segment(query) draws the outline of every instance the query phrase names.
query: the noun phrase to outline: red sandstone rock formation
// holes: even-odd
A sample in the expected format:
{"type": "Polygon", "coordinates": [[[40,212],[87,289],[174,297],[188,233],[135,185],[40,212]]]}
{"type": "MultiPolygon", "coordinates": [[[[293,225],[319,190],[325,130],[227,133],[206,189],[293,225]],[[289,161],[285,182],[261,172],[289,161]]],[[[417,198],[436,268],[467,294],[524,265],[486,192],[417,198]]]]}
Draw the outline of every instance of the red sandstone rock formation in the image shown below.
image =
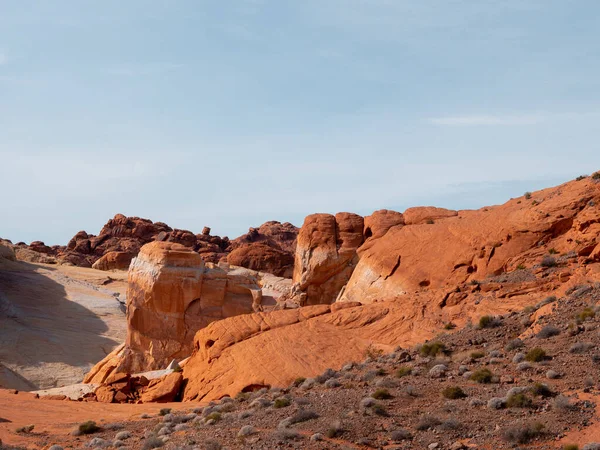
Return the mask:
{"type": "Polygon", "coordinates": [[[191,353],[193,337],[197,331],[213,321],[236,315],[249,313],[261,307],[262,293],[256,279],[243,270],[226,271],[216,267],[206,267],[200,255],[179,244],[155,241],[144,246],[137,257],[132,261],[129,272],[128,305],[127,311],[128,333],[124,349],[116,354],[111,354],[100,364],[95,367],[87,378],[87,382],[101,382],[113,371],[133,373],[163,368],[173,359],[183,359],[191,353]]]}
{"type": "Polygon", "coordinates": [[[202,255],[202,259],[206,262],[218,263],[222,260],[227,260],[228,254],[234,253],[228,263],[256,270],[270,273],[288,278],[292,276],[296,237],[299,229],[288,223],[268,222],[231,241],[226,237],[210,236],[210,228],[204,227],[201,234],[195,234],[188,230],[172,229],[166,224],[136,217],[127,217],[118,213],[113,219],[109,220],[97,237],[81,230],[70,240],[67,246],[56,246],[50,247],[39,241],[32,242],[29,246],[23,243],[17,244],[17,258],[24,261],[40,263],[58,263],[86,267],[93,267],[100,270],[125,270],[134,256],[138,254],[142,246],[153,241],[177,243],[189,248],[202,255]]]}
{"type": "Polygon", "coordinates": [[[274,221],[264,223],[258,228],[250,228],[248,233],[232,241],[228,249],[230,252],[226,259],[229,264],[245,267],[253,270],[271,273],[275,275],[288,278],[292,278],[296,245],[296,241],[299,229],[290,223],[282,223],[274,221]]]}

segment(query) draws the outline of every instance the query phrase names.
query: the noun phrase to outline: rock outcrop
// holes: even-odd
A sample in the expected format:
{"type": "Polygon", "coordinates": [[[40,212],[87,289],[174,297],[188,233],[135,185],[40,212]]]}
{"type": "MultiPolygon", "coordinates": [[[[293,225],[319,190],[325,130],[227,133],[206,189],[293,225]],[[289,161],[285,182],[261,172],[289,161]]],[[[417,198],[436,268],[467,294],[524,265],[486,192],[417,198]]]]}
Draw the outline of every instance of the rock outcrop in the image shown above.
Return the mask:
{"type": "Polygon", "coordinates": [[[113,371],[132,373],[164,368],[172,359],[182,359],[191,354],[193,337],[197,331],[213,321],[241,314],[251,313],[262,308],[262,291],[255,278],[245,269],[227,271],[215,266],[206,266],[199,254],[179,244],[156,241],[144,246],[130,266],[127,310],[128,332],[125,346],[119,355],[111,354],[103,364],[98,365],[85,379],[89,382],[100,382],[113,371]]]}
{"type": "MultiPolygon", "coordinates": [[[[390,350],[395,346],[410,346],[436,336],[448,323],[459,328],[486,315],[510,314],[539,303],[549,296],[567,296],[586,286],[596,286],[600,279],[600,261],[596,259],[600,242],[600,184],[588,178],[511,200],[504,205],[434,216],[431,211],[406,221],[406,215],[390,214],[391,221],[378,220],[376,214],[365,222],[365,244],[356,251],[360,239],[357,225],[344,227],[355,251],[359,255],[358,262],[346,286],[334,304],[234,317],[211,324],[196,335],[194,353],[184,368],[185,400],[209,400],[269,386],[286,386],[298,376],[315,376],[327,368],[339,369],[345,362],[361,360],[370,348],[390,350]],[[386,223],[387,232],[378,235],[378,222],[386,223]]],[[[329,215],[308,216],[299,236],[296,269],[305,276],[293,280],[317,280],[315,287],[326,286],[330,277],[321,276],[337,257],[334,235],[340,221],[329,215]]],[[[306,282],[302,293],[322,298],[324,288],[311,290],[306,282]]],[[[332,288],[328,295],[329,300],[340,287],[332,288]]],[[[358,224],[358,220],[352,216],[350,223],[358,224]]]]}
{"type": "Polygon", "coordinates": [[[358,261],[357,249],[363,244],[364,221],[361,216],[350,213],[339,213],[334,216],[329,214],[313,214],[306,218],[298,236],[293,275],[293,284],[291,300],[302,306],[333,303],[341,289],[347,282],[358,261]]]}
{"type": "Polygon", "coordinates": [[[122,252],[112,251],[105,254],[92,265],[93,269],[106,271],[115,270],[127,270],[134,256],[132,253],[126,252],[122,252]]]}
{"type": "Polygon", "coordinates": [[[277,276],[291,278],[293,274],[294,258],[296,247],[296,242],[299,229],[290,223],[282,223],[274,221],[264,223],[258,228],[250,228],[247,234],[243,235],[232,241],[228,250],[227,263],[258,271],[271,273],[277,276]]]}
{"type": "Polygon", "coordinates": [[[174,229],[163,223],[137,217],[127,217],[118,213],[114,218],[108,221],[97,236],[80,231],[70,240],[67,246],[48,246],[40,241],[35,241],[28,245],[21,243],[16,244],[17,259],[29,262],[52,264],[63,264],[84,267],[92,267],[99,270],[126,270],[129,266],[131,259],[137,255],[143,245],[155,241],[174,243],[180,244],[200,254],[205,262],[217,264],[221,261],[258,271],[271,273],[277,276],[291,278],[293,269],[295,247],[298,229],[291,224],[272,221],[264,224],[257,228],[250,228],[249,232],[230,242],[228,237],[210,236],[210,227],[205,227],[199,235],[187,230],[174,229]],[[228,256],[233,254],[228,262],[228,256]]]}
{"type": "MultiPolygon", "coordinates": [[[[534,193],[531,199],[523,197],[511,200],[504,205],[472,211],[459,211],[457,216],[447,217],[432,224],[409,225],[393,228],[361,254],[360,260],[340,300],[368,302],[406,298],[424,290],[433,291],[441,290],[442,297],[462,283],[474,282],[522,267],[529,269],[540,265],[544,256],[555,259],[570,252],[575,256],[579,250],[597,242],[599,226],[588,218],[600,216],[600,185],[588,180],[580,180],[534,193]]],[[[405,223],[409,223],[404,212],[405,223]]]]}
{"type": "Polygon", "coordinates": [[[14,250],[12,244],[8,241],[7,241],[0,239],[0,258],[7,259],[5,260],[15,261],[16,258],[14,250]]]}

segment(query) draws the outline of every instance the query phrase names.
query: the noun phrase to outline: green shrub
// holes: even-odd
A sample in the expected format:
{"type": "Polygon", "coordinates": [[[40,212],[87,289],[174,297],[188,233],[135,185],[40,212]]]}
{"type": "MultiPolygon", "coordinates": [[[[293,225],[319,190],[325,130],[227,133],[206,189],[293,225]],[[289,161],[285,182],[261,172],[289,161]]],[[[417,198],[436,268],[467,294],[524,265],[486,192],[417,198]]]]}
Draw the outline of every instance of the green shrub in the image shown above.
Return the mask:
{"type": "Polygon", "coordinates": [[[541,261],[541,266],[546,268],[555,267],[557,266],[557,262],[555,258],[551,256],[544,256],[541,261]]]}
{"type": "Polygon", "coordinates": [[[304,377],[299,377],[295,379],[293,383],[294,385],[294,386],[298,387],[299,386],[306,381],[306,378],[304,377]]]}
{"type": "Polygon", "coordinates": [[[445,330],[451,330],[456,328],[457,326],[453,322],[449,322],[445,324],[444,327],[445,330]]]}
{"type": "Polygon", "coordinates": [[[518,265],[516,269],[519,270],[525,270],[526,268],[526,266],[525,265],[521,263],[521,264],[518,265]]]}
{"type": "Polygon", "coordinates": [[[392,396],[387,389],[381,388],[375,391],[371,396],[373,398],[379,400],[383,400],[390,399],[393,397],[392,396]]]}
{"type": "Polygon", "coordinates": [[[21,427],[20,427],[15,430],[17,434],[18,433],[23,434],[28,434],[32,432],[35,426],[36,425],[29,425],[21,427]]]}
{"type": "Polygon", "coordinates": [[[576,444],[565,444],[562,448],[562,450],[579,450],[579,446],[576,444]]]}
{"type": "Polygon", "coordinates": [[[526,360],[532,362],[539,362],[545,360],[547,357],[546,351],[539,347],[535,347],[528,352],[525,357],[526,360]]]}
{"type": "Polygon", "coordinates": [[[162,416],[164,416],[170,413],[173,410],[170,408],[163,408],[159,411],[159,415],[162,416]]]}
{"type": "Polygon", "coordinates": [[[548,253],[552,255],[555,254],[559,254],[559,252],[554,248],[550,248],[548,252],[548,253]]]}
{"type": "Polygon", "coordinates": [[[481,351],[475,351],[471,353],[470,356],[473,359],[480,359],[484,357],[485,355],[485,353],[481,351]]]}
{"type": "Polygon", "coordinates": [[[594,318],[596,314],[594,310],[590,307],[585,307],[581,312],[576,315],[576,320],[579,324],[580,323],[584,322],[586,319],[590,319],[594,318]]]}
{"type": "Polygon", "coordinates": [[[531,199],[532,195],[532,193],[530,192],[525,192],[524,196],[526,200],[527,199],[531,199]]]}
{"type": "Polygon", "coordinates": [[[600,171],[598,172],[597,172],[592,175],[592,179],[595,180],[600,180],[600,171]]]}
{"type": "Polygon", "coordinates": [[[552,397],[556,394],[545,384],[537,382],[531,387],[531,391],[534,396],[538,396],[546,398],[547,397],[552,397]]]}
{"type": "Polygon", "coordinates": [[[470,378],[472,380],[482,384],[491,383],[493,376],[492,372],[488,369],[484,368],[483,369],[479,369],[472,374],[470,378]]]}
{"type": "Polygon", "coordinates": [[[387,417],[390,415],[389,414],[385,408],[385,407],[379,404],[376,404],[371,407],[371,409],[375,415],[379,415],[377,416],[387,417]]]}
{"type": "Polygon", "coordinates": [[[445,398],[450,399],[459,399],[467,397],[465,393],[460,387],[456,386],[447,386],[442,392],[442,394],[445,398]]]}
{"type": "Polygon", "coordinates": [[[82,423],[78,426],[78,430],[80,434],[91,434],[99,431],[102,429],[93,421],[87,421],[83,423],[82,423]]]}
{"type": "Polygon", "coordinates": [[[344,431],[342,426],[340,422],[335,422],[326,432],[326,434],[327,438],[332,439],[340,436],[343,432],[344,431]]]}
{"type": "Polygon", "coordinates": [[[517,393],[512,395],[508,397],[506,402],[506,406],[510,408],[524,408],[532,406],[532,400],[528,398],[525,394],[521,393],[517,393]]]}
{"type": "Polygon", "coordinates": [[[487,315],[483,315],[485,316],[480,317],[478,324],[478,328],[482,329],[487,328],[492,328],[500,325],[500,320],[496,317],[487,315]]]}
{"type": "Polygon", "coordinates": [[[441,353],[445,353],[447,352],[446,348],[444,344],[438,341],[435,342],[423,344],[420,349],[421,356],[429,356],[431,357],[436,356],[441,353]]]}
{"type": "Polygon", "coordinates": [[[283,408],[288,406],[291,404],[290,400],[284,397],[279,398],[275,399],[274,404],[273,406],[276,408],[283,408]]]}
{"type": "Polygon", "coordinates": [[[213,420],[216,422],[218,422],[222,417],[220,413],[218,412],[215,412],[211,413],[206,416],[206,420],[213,420]]]}
{"type": "MultiPolygon", "coordinates": [[[[588,177],[586,176],[588,175],[581,175],[579,176],[574,180],[579,181],[580,181],[588,177]]],[[[574,450],[576,450],[575,448],[574,450]]]]}
{"type": "Polygon", "coordinates": [[[522,444],[525,444],[529,442],[539,436],[544,428],[543,423],[535,422],[531,424],[521,424],[507,429],[502,433],[505,440],[522,444]]]}
{"type": "Polygon", "coordinates": [[[411,375],[412,371],[412,368],[408,366],[402,366],[396,370],[395,374],[397,378],[400,378],[411,375]]]}

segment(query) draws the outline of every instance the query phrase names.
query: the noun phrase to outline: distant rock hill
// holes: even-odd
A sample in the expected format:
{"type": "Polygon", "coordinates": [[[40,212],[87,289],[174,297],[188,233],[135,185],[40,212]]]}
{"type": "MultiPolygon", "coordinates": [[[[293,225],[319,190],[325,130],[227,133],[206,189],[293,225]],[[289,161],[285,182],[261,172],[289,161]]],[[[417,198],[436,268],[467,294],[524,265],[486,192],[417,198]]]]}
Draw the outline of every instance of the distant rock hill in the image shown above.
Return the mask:
{"type": "Polygon", "coordinates": [[[241,236],[230,242],[229,238],[210,235],[210,228],[205,227],[199,235],[187,230],[174,229],[163,223],[137,217],[127,217],[118,213],[114,218],[108,221],[97,236],[81,231],[74,236],[66,246],[48,246],[39,240],[28,244],[21,242],[14,245],[17,259],[29,262],[72,265],[82,267],[93,267],[99,270],[126,270],[143,245],[155,241],[160,241],[180,244],[200,254],[205,262],[229,261],[231,264],[290,278],[292,273],[296,238],[299,230],[290,223],[268,222],[257,228],[250,228],[248,233],[241,236]]]}

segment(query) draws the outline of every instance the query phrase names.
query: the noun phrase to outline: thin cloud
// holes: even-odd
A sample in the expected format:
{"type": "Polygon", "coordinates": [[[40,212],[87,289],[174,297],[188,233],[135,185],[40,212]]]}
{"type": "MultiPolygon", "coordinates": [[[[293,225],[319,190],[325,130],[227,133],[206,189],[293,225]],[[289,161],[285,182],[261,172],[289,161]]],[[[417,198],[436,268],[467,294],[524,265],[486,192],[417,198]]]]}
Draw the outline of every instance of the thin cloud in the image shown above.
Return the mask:
{"type": "Polygon", "coordinates": [[[426,119],[429,123],[440,126],[513,126],[534,125],[546,121],[547,117],[543,115],[538,115],[534,114],[532,115],[476,115],[454,116],[437,117],[426,119]]]}
{"type": "Polygon", "coordinates": [[[7,63],[7,59],[6,55],[2,52],[0,52],[0,65],[3,65],[7,63]]]}

